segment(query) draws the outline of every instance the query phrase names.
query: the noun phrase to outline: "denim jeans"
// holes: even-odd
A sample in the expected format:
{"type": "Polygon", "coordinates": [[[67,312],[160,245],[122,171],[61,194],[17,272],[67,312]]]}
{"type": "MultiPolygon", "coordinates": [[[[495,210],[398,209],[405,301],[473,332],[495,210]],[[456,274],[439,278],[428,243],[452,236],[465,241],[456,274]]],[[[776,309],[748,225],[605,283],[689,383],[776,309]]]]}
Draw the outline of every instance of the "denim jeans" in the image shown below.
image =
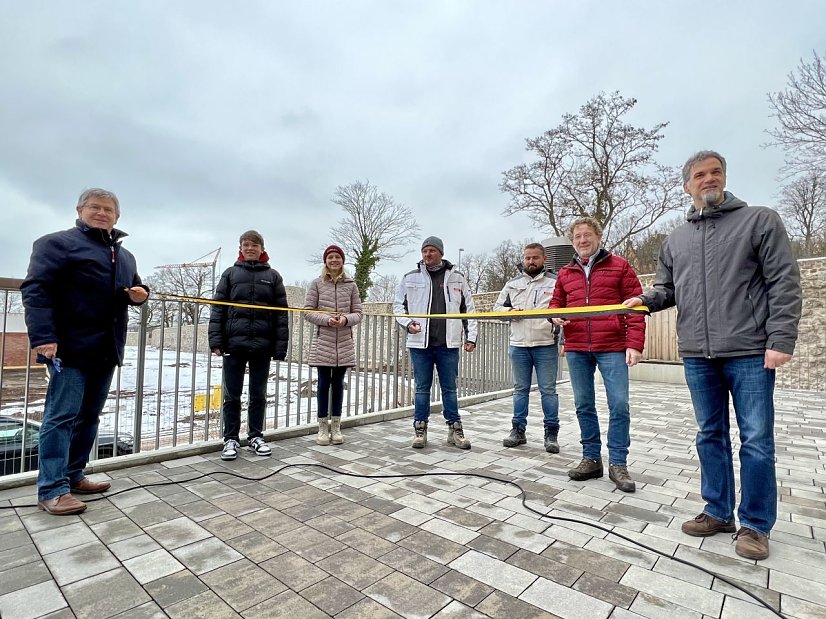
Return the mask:
{"type": "Polygon", "coordinates": [[[598,367],[604,383],[609,411],[609,424],[607,436],[607,444],[609,455],[609,465],[626,465],[630,439],[630,423],[628,369],[625,352],[566,352],[566,358],[574,396],[577,417],[580,427],[584,458],[600,460],[601,456],[600,428],[595,403],[595,388],[594,381],[595,369],[598,367]]]}
{"type": "Polygon", "coordinates": [[[414,421],[428,421],[430,412],[430,393],[433,381],[434,366],[438,374],[442,397],[442,408],[445,421],[450,424],[461,419],[458,411],[457,386],[459,355],[459,349],[440,346],[431,346],[423,349],[410,348],[415,382],[414,421]]]}
{"type": "Polygon", "coordinates": [[[342,413],[344,384],[344,378],[346,374],[347,368],[343,367],[317,366],[318,379],[317,384],[317,415],[320,419],[328,416],[328,412],[333,417],[340,417],[342,413]]]}
{"type": "Polygon", "coordinates": [[[701,494],[706,504],[703,512],[718,520],[733,521],[735,502],[735,486],[732,447],[730,437],[729,393],[731,393],[741,444],[739,451],[741,498],[738,514],[740,525],[767,535],[775,525],[777,510],[777,488],[775,471],[774,412],[773,395],[776,371],[763,368],[764,354],[738,357],[709,359],[684,358],[684,372],[691,395],[698,427],[696,444],[701,466],[701,494]]]}
{"type": "Polygon", "coordinates": [[[554,430],[559,430],[559,402],[556,386],[558,363],[558,345],[544,345],[543,346],[523,347],[510,346],[509,353],[513,372],[514,384],[513,404],[514,410],[512,424],[524,430],[527,424],[529,396],[533,371],[535,367],[543,414],[544,426],[554,430]]]}
{"type": "Polygon", "coordinates": [[[114,366],[90,369],[81,369],[64,366],[58,373],[50,363],[47,367],[50,375],[39,438],[38,500],[47,500],[70,492],[70,484],[80,481],[96,436],[101,412],[106,401],[114,372],[114,366]]]}
{"type": "Polygon", "coordinates": [[[249,377],[248,428],[247,432],[248,438],[263,437],[263,429],[266,406],[266,395],[270,364],[270,356],[255,356],[233,353],[223,355],[223,397],[222,410],[224,425],[224,440],[233,439],[239,441],[241,419],[240,414],[242,393],[246,366],[249,365],[249,377]]]}

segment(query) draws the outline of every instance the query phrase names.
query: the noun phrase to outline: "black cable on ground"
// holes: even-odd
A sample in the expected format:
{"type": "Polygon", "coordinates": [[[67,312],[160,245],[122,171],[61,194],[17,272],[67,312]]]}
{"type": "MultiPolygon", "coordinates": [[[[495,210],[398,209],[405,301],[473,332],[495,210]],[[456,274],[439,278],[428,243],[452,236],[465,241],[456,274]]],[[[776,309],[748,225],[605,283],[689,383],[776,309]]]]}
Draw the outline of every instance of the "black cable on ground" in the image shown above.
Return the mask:
{"type": "MultiPolygon", "coordinates": [[[[289,468],[319,468],[337,475],[367,479],[389,479],[448,476],[453,477],[469,476],[513,486],[519,490],[521,503],[525,509],[543,518],[555,521],[572,523],[588,526],[618,538],[654,554],[696,569],[721,581],[748,596],[780,618],[787,619],[785,615],[755,594],[730,579],[692,562],[666,553],[606,527],[584,520],[551,515],[533,508],[527,504],[527,493],[518,482],[479,473],[463,472],[435,472],[384,474],[359,474],[341,470],[319,463],[294,463],[284,465],[262,477],[256,478],[229,471],[214,471],[198,475],[188,479],[150,483],[131,487],[92,498],[82,498],[85,503],[107,500],[118,495],[138,489],[183,484],[219,474],[250,481],[263,481],[289,468]]],[[[1,505],[0,509],[35,508],[36,504],[26,505],[1,505]]]]}

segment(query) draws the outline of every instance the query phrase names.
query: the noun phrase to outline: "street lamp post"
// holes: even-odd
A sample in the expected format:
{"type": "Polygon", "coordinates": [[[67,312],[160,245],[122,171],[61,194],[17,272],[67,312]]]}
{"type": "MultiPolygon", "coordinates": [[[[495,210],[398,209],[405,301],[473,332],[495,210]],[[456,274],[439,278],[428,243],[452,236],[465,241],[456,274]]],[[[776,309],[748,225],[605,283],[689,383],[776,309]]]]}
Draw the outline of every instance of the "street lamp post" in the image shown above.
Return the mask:
{"type": "Polygon", "coordinates": [[[462,258],[462,254],[464,251],[464,249],[459,247],[458,252],[458,258],[457,269],[461,268],[462,258]]]}

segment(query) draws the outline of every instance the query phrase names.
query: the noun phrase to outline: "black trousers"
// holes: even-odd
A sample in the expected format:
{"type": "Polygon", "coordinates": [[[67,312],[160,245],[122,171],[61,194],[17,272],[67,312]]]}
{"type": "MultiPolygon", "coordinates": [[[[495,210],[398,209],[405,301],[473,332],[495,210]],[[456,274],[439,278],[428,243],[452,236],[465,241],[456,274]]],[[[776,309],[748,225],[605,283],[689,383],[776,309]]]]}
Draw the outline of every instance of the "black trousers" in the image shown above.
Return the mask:
{"type": "Polygon", "coordinates": [[[263,428],[265,415],[267,382],[269,376],[270,356],[253,356],[240,353],[223,355],[223,398],[222,409],[224,425],[224,440],[232,439],[239,440],[241,399],[246,366],[249,365],[248,439],[263,437],[263,428]]]}

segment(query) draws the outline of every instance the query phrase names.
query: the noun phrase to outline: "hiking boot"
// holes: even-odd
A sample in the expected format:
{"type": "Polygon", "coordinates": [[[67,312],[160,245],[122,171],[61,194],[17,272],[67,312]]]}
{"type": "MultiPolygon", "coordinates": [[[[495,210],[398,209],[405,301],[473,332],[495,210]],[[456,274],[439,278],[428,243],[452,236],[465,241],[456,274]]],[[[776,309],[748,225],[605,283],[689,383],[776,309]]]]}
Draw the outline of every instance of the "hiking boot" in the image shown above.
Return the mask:
{"type": "Polygon", "coordinates": [[[238,454],[238,450],[240,446],[239,442],[233,439],[229,439],[224,442],[223,451],[222,449],[221,459],[225,461],[230,461],[236,459],[238,454]]]}
{"type": "Polygon", "coordinates": [[[254,437],[249,442],[249,449],[259,456],[270,456],[272,452],[270,447],[267,444],[262,437],[254,437]]]}
{"type": "Polygon", "coordinates": [[[545,426],[544,443],[544,448],[547,453],[558,454],[560,450],[558,442],[558,429],[545,426]]]}
{"type": "Polygon", "coordinates": [[[415,435],[412,444],[412,448],[424,448],[427,443],[427,421],[414,421],[414,427],[415,435]]]}
{"type": "Polygon", "coordinates": [[[618,489],[624,492],[631,493],[635,492],[635,483],[630,476],[626,465],[609,465],[609,479],[614,482],[618,489]]]}
{"type": "Polygon", "coordinates": [[[735,551],[739,556],[749,559],[756,560],[762,560],[768,558],[769,554],[769,542],[767,536],[746,527],[742,527],[731,537],[736,540],[735,551]]]}
{"type": "Polygon", "coordinates": [[[343,436],[341,432],[341,421],[340,417],[332,417],[331,422],[331,427],[330,431],[331,435],[331,444],[336,445],[341,445],[344,441],[343,436]]]}
{"type": "Polygon", "coordinates": [[[601,460],[596,460],[585,458],[583,458],[578,466],[568,471],[568,475],[571,480],[582,481],[595,478],[601,478],[603,475],[603,465],[601,460]]]}
{"type": "Polygon", "coordinates": [[[43,500],[38,500],[37,504],[39,509],[47,512],[53,515],[65,515],[78,514],[82,512],[87,508],[86,504],[76,498],[70,493],[66,493],[54,498],[43,500]]]}
{"type": "Polygon", "coordinates": [[[513,424],[511,432],[507,437],[503,439],[503,446],[509,448],[524,444],[527,442],[526,438],[525,429],[513,424]]]}
{"type": "Polygon", "coordinates": [[[318,419],[318,429],[317,444],[322,446],[326,446],[330,444],[331,439],[330,432],[330,422],[328,417],[322,417],[318,419]]]}
{"type": "Polygon", "coordinates": [[[714,535],[721,532],[728,533],[734,533],[736,529],[734,522],[727,522],[716,519],[704,513],[701,513],[693,519],[683,522],[681,528],[682,532],[690,536],[697,537],[706,537],[714,535]]]}
{"type": "Polygon", "coordinates": [[[464,437],[462,422],[460,421],[456,421],[448,425],[448,432],[447,443],[455,446],[461,449],[470,449],[471,445],[470,441],[464,437]]]}
{"type": "Polygon", "coordinates": [[[111,485],[109,481],[100,481],[96,482],[84,477],[78,481],[70,484],[71,492],[75,494],[92,494],[105,492],[110,489],[111,485]]]}

